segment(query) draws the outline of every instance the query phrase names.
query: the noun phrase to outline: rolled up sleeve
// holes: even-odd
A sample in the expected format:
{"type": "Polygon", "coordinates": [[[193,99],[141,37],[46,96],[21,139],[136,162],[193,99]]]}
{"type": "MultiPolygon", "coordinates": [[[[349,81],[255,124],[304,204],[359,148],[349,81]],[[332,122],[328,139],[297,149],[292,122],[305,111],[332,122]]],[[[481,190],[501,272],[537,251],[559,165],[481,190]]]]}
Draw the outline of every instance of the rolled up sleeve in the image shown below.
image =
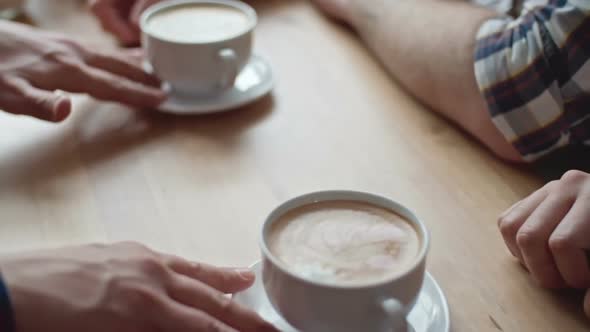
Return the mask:
{"type": "Polygon", "coordinates": [[[478,32],[475,55],[475,74],[479,88],[486,101],[492,120],[505,137],[521,154],[526,161],[533,161],[555,150],[570,144],[590,144],[590,55],[590,1],[585,0],[571,1],[560,0],[540,1],[529,0],[519,18],[505,17],[493,18],[483,23],[478,32]]]}

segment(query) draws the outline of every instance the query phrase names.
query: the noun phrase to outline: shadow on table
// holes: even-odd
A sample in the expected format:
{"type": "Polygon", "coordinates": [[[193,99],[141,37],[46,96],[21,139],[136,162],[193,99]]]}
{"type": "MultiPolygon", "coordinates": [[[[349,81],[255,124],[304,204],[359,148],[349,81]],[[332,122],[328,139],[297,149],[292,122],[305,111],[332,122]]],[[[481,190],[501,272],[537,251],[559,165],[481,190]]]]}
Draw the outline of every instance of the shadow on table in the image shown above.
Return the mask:
{"type": "Polygon", "coordinates": [[[563,291],[559,291],[551,295],[554,305],[566,314],[574,319],[582,325],[588,326],[588,319],[584,313],[584,298],[585,292],[580,290],[565,290],[563,291]]]}
{"type": "Polygon", "coordinates": [[[138,112],[130,112],[116,105],[108,104],[95,104],[92,100],[67,121],[72,121],[64,130],[53,131],[46,137],[32,142],[11,156],[0,160],[0,192],[25,184],[37,184],[67,176],[83,167],[94,167],[103,163],[152,144],[157,143],[168,136],[180,132],[189,137],[193,134],[202,137],[206,137],[215,142],[223,153],[231,154],[240,141],[241,134],[252,126],[261,121],[271,113],[274,106],[274,98],[270,95],[250,105],[225,113],[196,116],[175,116],[152,111],[138,112]]]}

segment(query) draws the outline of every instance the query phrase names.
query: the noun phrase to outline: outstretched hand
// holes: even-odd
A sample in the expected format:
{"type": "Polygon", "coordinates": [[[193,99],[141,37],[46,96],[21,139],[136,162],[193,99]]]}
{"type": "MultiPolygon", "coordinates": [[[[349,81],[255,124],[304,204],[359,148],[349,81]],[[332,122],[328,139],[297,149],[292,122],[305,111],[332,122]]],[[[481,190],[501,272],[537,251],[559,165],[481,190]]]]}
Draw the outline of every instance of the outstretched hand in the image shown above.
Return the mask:
{"type": "MultiPolygon", "coordinates": [[[[590,174],[577,171],[569,171],[560,180],[549,183],[525,199],[517,203],[500,217],[499,226],[507,246],[512,254],[527,268],[534,280],[542,286],[550,288],[558,288],[567,287],[585,289],[590,288],[590,273],[588,253],[590,249],[590,174]]],[[[588,291],[585,302],[585,310],[590,318],[590,293],[588,291]]]]}
{"type": "Polygon", "coordinates": [[[74,332],[84,331],[89,332],[119,331],[134,332],[218,331],[223,332],[279,332],[252,311],[237,304],[224,294],[243,290],[251,286],[255,277],[249,270],[225,269],[188,261],[178,257],[156,252],[133,242],[111,245],[92,245],[34,252],[0,258],[0,267],[13,304],[17,332],[40,332],[51,331],[74,332]]]}
{"type": "Polygon", "coordinates": [[[0,64],[0,108],[10,113],[27,115],[49,121],[58,122],[63,120],[71,113],[71,101],[66,95],[54,91],[59,90],[76,93],[85,93],[99,99],[123,103],[136,107],[155,107],[165,99],[165,94],[159,87],[160,83],[157,78],[144,72],[138,63],[137,56],[126,53],[106,53],[88,48],[62,35],[45,32],[20,24],[8,22],[0,22],[0,53],[2,57],[0,64]]]}

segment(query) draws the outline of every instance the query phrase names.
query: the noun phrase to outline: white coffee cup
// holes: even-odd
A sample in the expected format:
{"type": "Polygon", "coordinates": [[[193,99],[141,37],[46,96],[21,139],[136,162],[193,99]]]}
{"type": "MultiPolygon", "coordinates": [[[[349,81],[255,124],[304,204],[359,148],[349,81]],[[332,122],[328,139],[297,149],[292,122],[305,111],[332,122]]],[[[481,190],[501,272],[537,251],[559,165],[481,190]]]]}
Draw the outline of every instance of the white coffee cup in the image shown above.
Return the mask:
{"type": "Polygon", "coordinates": [[[257,24],[257,15],[254,9],[245,3],[235,0],[171,0],[161,2],[147,9],[143,14],[140,21],[142,33],[142,43],[150,66],[154,73],[171,87],[176,93],[194,96],[219,94],[234,86],[236,78],[247,64],[252,55],[253,33],[254,29],[257,24]],[[225,6],[243,13],[249,20],[248,26],[238,35],[226,39],[202,42],[197,41],[193,42],[181,41],[154,35],[147,27],[148,21],[160,12],[187,5],[204,5],[225,6]]]}
{"type": "Polygon", "coordinates": [[[288,201],[274,210],[266,220],[262,230],[260,245],[263,259],[263,283],[270,301],[283,318],[296,328],[306,332],[407,332],[408,328],[406,318],[416,302],[424,281],[426,258],[429,247],[429,234],[425,226],[413,213],[403,206],[386,198],[368,193],[349,191],[326,191],[308,194],[288,201]],[[288,267],[273,255],[268,246],[269,233],[272,225],[287,213],[302,206],[325,201],[352,201],[371,204],[394,212],[403,217],[414,225],[422,240],[420,250],[415,262],[406,272],[383,282],[360,286],[337,285],[305,279],[291,272],[288,267]]]}

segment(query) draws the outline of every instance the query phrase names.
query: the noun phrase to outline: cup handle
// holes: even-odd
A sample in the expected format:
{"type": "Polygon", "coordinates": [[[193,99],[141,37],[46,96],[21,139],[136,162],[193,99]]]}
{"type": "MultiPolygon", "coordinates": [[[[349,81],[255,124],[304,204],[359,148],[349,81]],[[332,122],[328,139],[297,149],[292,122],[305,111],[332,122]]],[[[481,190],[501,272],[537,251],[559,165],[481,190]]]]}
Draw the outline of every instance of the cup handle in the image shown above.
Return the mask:
{"type": "Polygon", "coordinates": [[[237,53],[232,49],[226,48],[219,51],[218,55],[224,64],[225,70],[227,70],[227,74],[222,82],[220,87],[225,90],[229,89],[234,86],[236,80],[239,73],[238,60],[237,53]]]}
{"type": "Polygon", "coordinates": [[[409,326],[407,323],[406,315],[403,304],[398,300],[394,298],[390,298],[382,301],[380,305],[383,310],[389,318],[392,327],[394,332],[409,332],[409,326]]]}

